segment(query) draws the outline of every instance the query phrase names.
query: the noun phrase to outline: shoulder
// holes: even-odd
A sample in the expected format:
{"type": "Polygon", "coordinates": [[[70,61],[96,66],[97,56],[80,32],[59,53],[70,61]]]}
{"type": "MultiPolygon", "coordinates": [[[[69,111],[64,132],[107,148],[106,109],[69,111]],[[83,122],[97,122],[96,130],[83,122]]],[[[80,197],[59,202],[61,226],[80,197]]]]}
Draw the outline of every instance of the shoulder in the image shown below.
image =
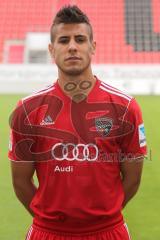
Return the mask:
{"type": "Polygon", "coordinates": [[[139,104],[135,98],[132,98],[132,99],[129,104],[128,107],[128,112],[132,113],[133,115],[137,115],[137,114],[141,113],[141,108],[139,104]]]}
{"type": "Polygon", "coordinates": [[[50,94],[55,88],[55,82],[54,84],[47,86],[44,88],[37,90],[39,91],[34,92],[31,94],[21,99],[20,102],[23,103],[26,101],[28,101],[41,96],[43,97],[50,94]]]}
{"type": "Polygon", "coordinates": [[[11,114],[12,123],[14,121],[12,120],[17,121],[18,119],[21,121],[25,119],[27,117],[28,121],[29,119],[29,114],[37,109],[37,113],[39,111],[38,109],[46,102],[48,101],[49,103],[50,99],[50,97],[48,100],[48,96],[52,94],[52,91],[54,91],[54,85],[56,84],[54,84],[42,89],[33,93],[21,99],[17,102],[16,106],[11,114]],[[46,100],[47,98],[47,101],[46,100]]]}
{"type": "Polygon", "coordinates": [[[99,87],[103,93],[105,95],[109,96],[110,99],[114,101],[112,102],[118,102],[119,104],[123,104],[127,105],[131,103],[130,102],[134,99],[131,95],[128,94],[124,91],[120,90],[117,88],[102,81],[100,81],[99,87]]]}

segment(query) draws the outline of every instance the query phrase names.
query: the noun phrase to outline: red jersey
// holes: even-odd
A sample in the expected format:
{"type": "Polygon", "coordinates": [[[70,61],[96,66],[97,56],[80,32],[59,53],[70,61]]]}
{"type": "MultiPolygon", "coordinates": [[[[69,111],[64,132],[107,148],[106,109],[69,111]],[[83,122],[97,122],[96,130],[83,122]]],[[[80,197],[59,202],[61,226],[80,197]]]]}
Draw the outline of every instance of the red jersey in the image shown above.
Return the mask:
{"type": "Polygon", "coordinates": [[[123,223],[123,217],[121,212],[124,195],[120,172],[120,162],[130,158],[132,160],[146,155],[146,144],[143,121],[140,109],[135,99],[101,81],[97,79],[95,85],[87,97],[80,102],[76,101],[65,95],[57,82],[52,86],[37,93],[21,100],[13,114],[11,122],[11,142],[9,154],[9,158],[14,161],[34,161],[39,184],[38,189],[30,205],[35,215],[33,222],[37,226],[57,232],[80,233],[92,232],[110,228],[123,223]]]}

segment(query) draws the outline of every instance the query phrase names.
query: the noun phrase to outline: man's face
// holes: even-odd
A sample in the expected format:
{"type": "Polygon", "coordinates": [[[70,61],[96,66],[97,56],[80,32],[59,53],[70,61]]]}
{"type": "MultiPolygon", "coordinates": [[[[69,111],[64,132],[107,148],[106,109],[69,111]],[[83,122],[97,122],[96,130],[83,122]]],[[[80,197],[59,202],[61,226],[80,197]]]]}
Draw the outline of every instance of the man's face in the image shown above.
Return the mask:
{"type": "Polygon", "coordinates": [[[76,24],[64,24],[62,23],[55,26],[54,35],[54,42],[49,45],[49,50],[51,54],[51,55],[54,59],[56,64],[58,67],[59,71],[61,71],[69,75],[79,75],[89,68],[90,66],[92,55],[94,54],[95,48],[95,42],[91,41],[90,38],[90,32],[88,25],[84,23],[76,24]]]}

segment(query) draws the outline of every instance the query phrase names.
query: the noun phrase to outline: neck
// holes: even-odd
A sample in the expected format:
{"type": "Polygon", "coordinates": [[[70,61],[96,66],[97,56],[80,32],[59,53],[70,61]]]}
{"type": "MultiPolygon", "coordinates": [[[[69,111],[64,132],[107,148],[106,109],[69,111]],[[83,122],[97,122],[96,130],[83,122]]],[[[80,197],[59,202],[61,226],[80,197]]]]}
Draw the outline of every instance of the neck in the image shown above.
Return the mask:
{"type": "Polygon", "coordinates": [[[75,101],[80,101],[87,97],[87,96],[94,86],[96,81],[96,79],[92,73],[91,68],[90,71],[88,71],[79,75],[75,76],[66,74],[61,71],[59,71],[58,76],[58,83],[64,93],[73,99],[79,99],[75,101]]]}

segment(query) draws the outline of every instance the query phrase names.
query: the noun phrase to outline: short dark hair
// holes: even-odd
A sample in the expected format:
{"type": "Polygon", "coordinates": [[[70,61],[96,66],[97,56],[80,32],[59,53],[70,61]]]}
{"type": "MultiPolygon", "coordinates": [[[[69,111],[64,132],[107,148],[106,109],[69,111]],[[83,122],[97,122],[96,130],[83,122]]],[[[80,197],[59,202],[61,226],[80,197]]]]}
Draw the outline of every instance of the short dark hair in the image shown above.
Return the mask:
{"type": "Polygon", "coordinates": [[[85,23],[89,26],[90,32],[90,40],[93,40],[93,32],[92,27],[90,23],[89,19],[86,14],[79,9],[78,6],[74,5],[69,5],[62,7],[57,13],[55,17],[51,26],[50,33],[51,42],[55,41],[54,40],[53,34],[53,30],[55,26],[62,23],[66,24],[79,23],[85,23]]]}

